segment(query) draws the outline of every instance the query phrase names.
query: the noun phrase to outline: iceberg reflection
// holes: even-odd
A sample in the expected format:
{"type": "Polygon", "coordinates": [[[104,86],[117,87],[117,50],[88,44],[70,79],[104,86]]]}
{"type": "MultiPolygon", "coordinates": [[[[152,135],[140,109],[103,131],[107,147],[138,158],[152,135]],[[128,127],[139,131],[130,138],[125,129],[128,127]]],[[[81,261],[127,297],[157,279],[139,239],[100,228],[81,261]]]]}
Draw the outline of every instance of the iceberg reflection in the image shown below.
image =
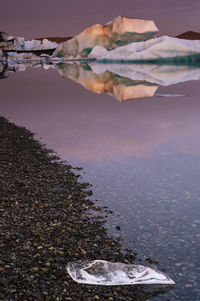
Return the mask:
{"type": "Polygon", "coordinates": [[[77,82],[86,88],[96,93],[101,93],[105,92],[113,95],[117,99],[121,101],[145,97],[153,97],[158,87],[159,86],[167,86],[192,80],[200,80],[200,68],[188,66],[164,65],[157,65],[149,64],[145,65],[133,64],[103,64],[92,62],[88,64],[84,63],[80,64],[75,62],[71,63],[65,63],[58,63],[56,67],[60,75],[64,77],[67,77],[77,82]]]}
{"type": "MultiPolygon", "coordinates": [[[[172,97],[177,97],[177,95],[163,94],[155,94],[159,86],[167,86],[193,80],[200,80],[200,68],[194,66],[184,65],[170,65],[148,64],[105,64],[94,62],[87,63],[85,62],[74,62],[76,61],[54,63],[46,61],[34,62],[27,61],[27,63],[16,63],[14,59],[7,62],[0,62],[0,78],[7,78],[10,72],[25,71],[27,67],[42,67],[46,70],[50,68],[55,68],[61,76],[71,79],[85,87],[87,89],[98,94],[106,92],[118,100],[121,101],[146,97],[158,96],[167,97],[170,95],[172,97]]],[[[186,96],[181,94],[178,96],[186,96]]]]}
{"type": "Polygon", "coordinates": [[[58,71],[61,76],[69,78],[77,82],[83,86],[87,89],[99,94],[105,92],[112,95],[117,99],[121,101],[138,98],[145,97],[152,97],[159,86],[144,80],[131,79],[127,76],[122,76],[108,70],[103,70],[103,72],[96,72],[87,64],[80,64],[73,62],[75,63],[60,63],[56,65],[58,71]]]}

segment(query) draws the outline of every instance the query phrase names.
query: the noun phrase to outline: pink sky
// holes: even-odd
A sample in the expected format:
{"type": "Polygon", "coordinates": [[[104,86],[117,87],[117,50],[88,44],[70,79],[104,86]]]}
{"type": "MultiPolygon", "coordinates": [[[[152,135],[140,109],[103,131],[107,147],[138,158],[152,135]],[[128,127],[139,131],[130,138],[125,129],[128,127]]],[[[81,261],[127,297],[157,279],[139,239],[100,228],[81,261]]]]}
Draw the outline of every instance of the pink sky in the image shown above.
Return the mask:
{"type": "Polygon", "coordinates": [[[124,15],[130,17],[136,18],[153,19],[160,30],[160,34],[166,34],[175,35],[188,30],[200,31],[200,23],[199,19],[200,13],[200,1],[198,0],[148,0],[72,0],[35,0],[33,1],[21,0],[15,1],[1,1],[1,13],[0,30],[15,35],[23,36],[26,38],[31,38],[43,36],[68,36],[77,34],[87,27],[97,23],[103,24],[119,15],[124,15]]]}

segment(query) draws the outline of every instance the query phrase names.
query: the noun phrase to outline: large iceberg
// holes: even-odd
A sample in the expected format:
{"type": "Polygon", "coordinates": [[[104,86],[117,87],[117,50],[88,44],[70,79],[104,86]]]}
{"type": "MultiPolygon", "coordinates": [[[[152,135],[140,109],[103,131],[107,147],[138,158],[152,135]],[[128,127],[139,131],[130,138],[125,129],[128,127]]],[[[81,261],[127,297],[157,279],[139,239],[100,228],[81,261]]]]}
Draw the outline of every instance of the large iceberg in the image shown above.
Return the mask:
{"type": "Polygon", "coordinates": [[[155,24],[152,20],[145,20],[128,18],[123,16],[119,16],[112,21],[104,25],[97,24],[90,27],[86,29],[78,35],[66,42],[60,43],[53,55],[57,57],[74,58],[83,58],[87,57],[90,52],[96,45],[100,45],[104,47],[109,50],[111,50],[117,47],[128,44],[132,42],[141,41],[145,41],[154,37],[158,30],[155,24]]]}
{"type": "Polygon", "coordinates": [[[102,260],[96,260],[88,262],[89,261],[70,262],[67,266],[67,270],[72,279],[79,283],[98,285],[128,285],[151,284],[159,284],[170,285],[175,283],[170,277],[163,273],[155,270],[151,268],[140,265],[127,264],[121,263],[115,263],[102,260]]]}
{"type": "Polygon", "coordinates": [[[143,42],[134,42],[127,45],[119,47],[110,51],[104,48],[104,49],[98,45],[94,47],[90,54],[88,56],[89,59],[96,59],[100,61],[127,61],[131,62],[136,61],[150,61],[176,59],[177,57],[200,56],[200,40],[187,40],[175,38],[167,36],[161,36],[163,37],[151,39],[147,41],[143,42]]]}

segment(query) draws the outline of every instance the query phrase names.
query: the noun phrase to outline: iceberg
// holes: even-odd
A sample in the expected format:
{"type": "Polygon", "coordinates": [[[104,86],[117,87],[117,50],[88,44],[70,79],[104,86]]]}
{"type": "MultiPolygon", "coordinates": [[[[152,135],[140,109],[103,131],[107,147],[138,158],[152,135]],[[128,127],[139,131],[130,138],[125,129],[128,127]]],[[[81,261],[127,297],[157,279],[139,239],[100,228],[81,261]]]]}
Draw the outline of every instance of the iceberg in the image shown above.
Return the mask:
{"type": "Polygon", "coordinates": [[[58,44],[54,42],[48,41],[47,39],[41,40],[43,41],[37,40],[24,40],[24,38],[20,37],[15,37],[13,46],[8,49],[9,50],[13,50],[30,51],[43,50],[50,49],[54,49],[56,48],[58,44]]]}
{"type": "Polygon", "coordinates": [[[0,32],[0,49],[4,50],[5,48],[5,50],[8,49],[8,48],[13,46],[14,42],[14,38],[13,36],[9,36],[8,34],[4,32],[0,32]]]}
{"type": "Polygon", "coordinates": [[[102,260],[95,260],[93,261],[85,261],[69,262],[66,268],[69,274],[73,280],[79,283],[98,285],[104,285],[108,286],[113,285],[128,285],[151,284],[158,284],[171,285],[175,283],[169,276],[159,271],[157,271],[151,268],[140,265],[127,264],[121,263],[115,263],[102,260]]]}
{"type": "Polygon", "coordinates": [[[154,37],[158,30],[155,24],[152,20],[145,20],[128,18],[123,16],[119,16],[112,21],[104,25],[97,24],[90,27],[86,29],[78,35],[74,37],[68,41],[61,43],[59,45],[53,54],[53,56],[59,57],[72,58],[86,58],[90,52],[94,47],[98,45],[110,50],[123,45],[126,45],[132,42],[141,41],[145,41],[154,37]]]}
{"type": "Polygon", "coordinates": [[[41,50],[56,49],[56,48],[58,45],[58,43],[49,41],[48,39],[34,40],[26,40],[22,37],[18,37],[10,36],[6,33],[2,32],[0,32],[0,49],[7,51],[34,51],[41,50]]]}
{"type": "Polygon", "coordinates": [[[134,42],[127,45],[119,47],[110,51],[106,49],[100,49],[98,45],[94,47],[90,54],[88,56],[89,59],[95,59],[102,62],[113,61],[127,61],[131,62],[138,61],[150,61],[150,62],[158,60],[162,61],[163,60],[176,59],[177,57],[181,57],[196,56],[200,57],[200,40],[187,40],[175,38],[167,36],[162,36],[162,37],[151,39],[147,41],[141,42],[134,42]]]}

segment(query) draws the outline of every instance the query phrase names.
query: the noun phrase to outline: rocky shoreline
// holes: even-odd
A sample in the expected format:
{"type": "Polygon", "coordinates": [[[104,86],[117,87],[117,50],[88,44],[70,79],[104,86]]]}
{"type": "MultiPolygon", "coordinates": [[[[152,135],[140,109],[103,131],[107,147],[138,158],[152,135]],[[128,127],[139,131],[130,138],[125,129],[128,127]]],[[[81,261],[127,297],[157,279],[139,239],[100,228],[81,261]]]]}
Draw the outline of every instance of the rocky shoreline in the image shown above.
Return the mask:
{"type": "Polygon", "coordinates": [[[108,212],[89,199],[91,194],[90,185],[79,181],[78,171],[65,162],[61,162],[53,152],[34,139],[34,134],[22,127],[17,126],[0,116],[0,199],[1,203],[0,210],[1,253],[0,262],[0,300],[4,301],[9,300],[71,300],[75,301],[82,300],[90,301],[95,300],[145,300],[165,292],[169,289],[165,287],[160,288],[140,286],[106,287],[78,284],[72,280],[66,271],[66,266],[69,261],[103,259],[115,262],[134,263],[134,255],[130,253],[122,254],[120,242],[108,236],[103,224],[108,212]],[[97,211],[91,218],[87,216],[87,210],[97,211]],[[105,218],[100,220],[99,215],[105,218]]]}

